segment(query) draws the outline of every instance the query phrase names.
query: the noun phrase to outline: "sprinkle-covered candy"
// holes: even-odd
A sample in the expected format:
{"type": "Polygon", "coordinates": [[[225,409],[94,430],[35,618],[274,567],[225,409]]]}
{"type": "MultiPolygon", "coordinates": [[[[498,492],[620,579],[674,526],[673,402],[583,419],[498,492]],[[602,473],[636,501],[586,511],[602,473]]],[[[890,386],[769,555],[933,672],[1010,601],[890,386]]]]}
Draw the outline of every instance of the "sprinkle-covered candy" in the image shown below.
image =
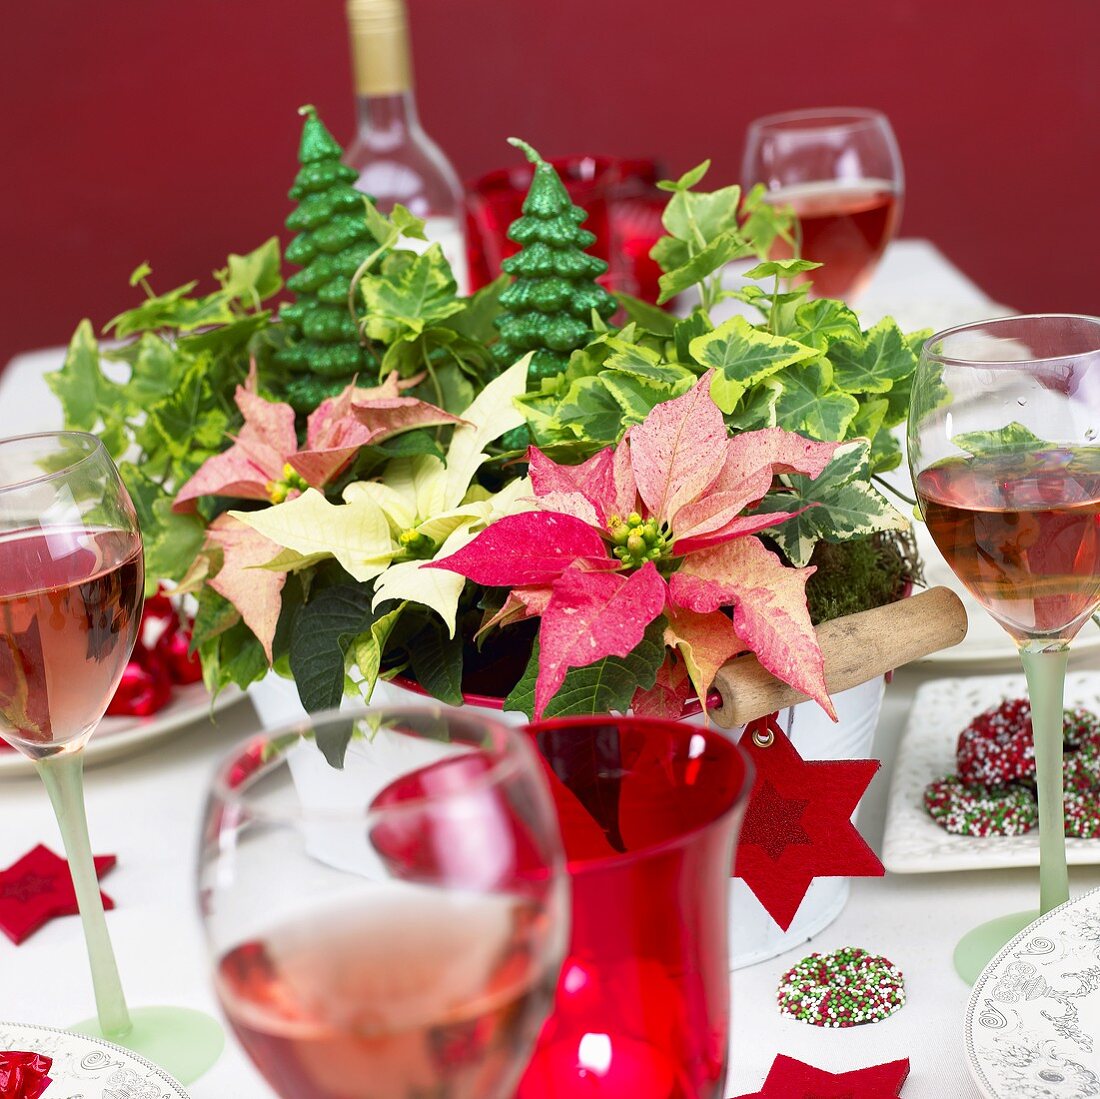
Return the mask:
{"type": "Polygon", "coordinates": [[[829,1028],[843,1028],[882,1021],[898,1010],[906,1001],[903,975],[899,969],[885,958],[859,948],[850,947],[823,954],[814,952],[783,975],[777,994],[780,1013],[809,1024],[829,1028]]]}
{"type": "Polygon", "coordinates": [[[927,785],[924,794],[924,806],[931,817],[949,833],[981,837],[992,836],[1013,836],[1025,834],[1036,826],[1038,816],[1037,803],[1031,790],[1024,786],[987,788],[964,785],[957,776],[948,776],[927,785]]]}
{"type": "Polygon", "coordinates": [[[957,746],[958,777],[967,785],[990,787],[1004,786],[1017,781],[1034,781],[1035,761],[1030,705],[1027,699],[1011,699],[978,715],[960,734],[957,746]]]}

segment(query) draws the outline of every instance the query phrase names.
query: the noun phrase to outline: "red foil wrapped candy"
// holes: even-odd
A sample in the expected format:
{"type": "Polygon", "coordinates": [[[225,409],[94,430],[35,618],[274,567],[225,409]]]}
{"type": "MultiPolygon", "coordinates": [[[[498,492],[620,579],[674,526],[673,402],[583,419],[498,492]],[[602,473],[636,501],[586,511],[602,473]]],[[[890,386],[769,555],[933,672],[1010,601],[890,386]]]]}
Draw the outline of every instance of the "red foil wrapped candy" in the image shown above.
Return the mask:
{"type": "Polygon", "coordinates": [[[52,1066],[52,1059],[46,1056],[30,1052],[0,1052],[0,1099],[39,1099],[51,1082],[48,1074],[52,1066]]]}

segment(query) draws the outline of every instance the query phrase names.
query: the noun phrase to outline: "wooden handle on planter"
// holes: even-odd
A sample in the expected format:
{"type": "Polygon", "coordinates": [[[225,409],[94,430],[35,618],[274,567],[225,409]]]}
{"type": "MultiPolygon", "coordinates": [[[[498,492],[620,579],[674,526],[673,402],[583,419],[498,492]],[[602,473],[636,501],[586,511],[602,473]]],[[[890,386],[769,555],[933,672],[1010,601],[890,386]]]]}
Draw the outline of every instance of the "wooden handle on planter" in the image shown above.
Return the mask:
{"type": "MultiPolygon", "coordinates": [[[[967,614],[959,597],[947,587],[934,587],[922,593],[880,607],[835,619],[817,627],[817,636],[824,658],[825,679],[830,695],[846,690],[929,654],[961,643],[967,632],[967,614]]],[[[718,671],[713,684],[722,697],[722,707],[709,711],[716,723],[723,728],[733,728],[805,700],[807,696],[770,675],[750,653],[731,660],[718,671]]]]}

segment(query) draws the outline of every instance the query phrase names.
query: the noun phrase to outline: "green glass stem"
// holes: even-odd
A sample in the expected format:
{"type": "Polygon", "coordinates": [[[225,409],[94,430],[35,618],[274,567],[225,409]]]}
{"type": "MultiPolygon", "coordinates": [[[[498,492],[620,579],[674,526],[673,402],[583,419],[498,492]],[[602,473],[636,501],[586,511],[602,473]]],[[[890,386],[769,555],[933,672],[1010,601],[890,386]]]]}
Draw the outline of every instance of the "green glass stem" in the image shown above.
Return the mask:
{"type": "Polygon", "coordinates": [[[1063,714],[1065,677],[1069,653],[1068,646],[1055,648],[1043,647],[1037,641],[1022,647],[1020,653],[1027,682],[1031,707],[1036,762],[1040,853],[1040,912],[1044,914],[1069,900],[1068,868],[1066,858],[1063,789],[1063,714]]]}
{"type": "Polygon", "coordinates": [[[104,1037],[116,1041],[126,1037],[132,1027],[107,926],[89,838],[83,791],[83,755],[80,751],[56,755],[36,762],[36,768],[47,790],[57,818],[73,882],[85,936],[99,1021],[104,1037]]]}

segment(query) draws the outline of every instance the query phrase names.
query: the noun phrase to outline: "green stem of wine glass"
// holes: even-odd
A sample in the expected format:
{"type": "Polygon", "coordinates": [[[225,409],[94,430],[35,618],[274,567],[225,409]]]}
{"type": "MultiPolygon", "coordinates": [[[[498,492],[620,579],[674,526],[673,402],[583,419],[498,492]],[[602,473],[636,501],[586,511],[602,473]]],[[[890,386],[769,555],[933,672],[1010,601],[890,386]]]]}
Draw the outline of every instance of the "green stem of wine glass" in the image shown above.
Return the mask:
{"type": "Polygon", "coordinates": [[[50,797],[59,825],[80,912],[89,958],[99,1023],[105,1037],[117,1040],[126,1036],[132,1028],[107,927],[88,831],[83,789],[83,752],[61,754],[38,761],[36,767],[50,797]]]}
{"type": "Polygon", "coordinates": [[[1068,647],[1040,649],[1040,643],[1034,642],[1022,648],[1020,653],[1028,686],[1032,715],[1037,777],[1040,854],[1040,912],[1045,914],[1069,899],[1068,871],[1066,858],[1063,789],[1063,714],[1065,677],[1069,652],[1068,647]]]}

